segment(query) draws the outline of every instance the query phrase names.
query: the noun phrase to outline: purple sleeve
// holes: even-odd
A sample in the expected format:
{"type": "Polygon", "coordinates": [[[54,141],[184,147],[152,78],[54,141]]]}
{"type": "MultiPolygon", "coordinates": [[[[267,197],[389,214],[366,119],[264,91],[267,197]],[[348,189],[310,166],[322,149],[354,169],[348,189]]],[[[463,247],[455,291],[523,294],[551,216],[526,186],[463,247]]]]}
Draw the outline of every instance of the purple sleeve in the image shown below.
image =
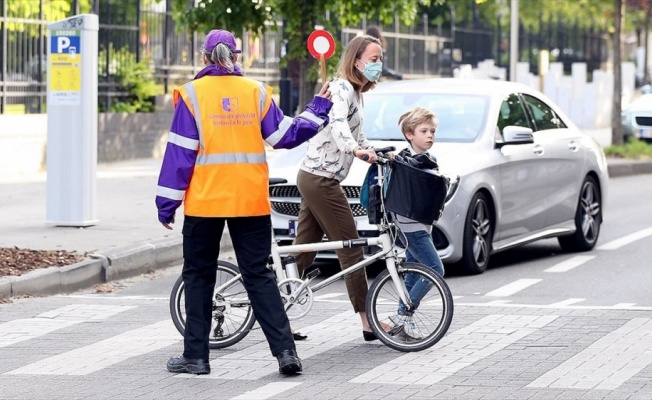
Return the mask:
{"type": "Polygon", "coordinates": [[[331,101],[325,98],[315,96],[306,108],[306,110],[294,118],[284,116],[282,111],[276,105],[273,101],[267,113],[263,118],[261,125],[262,134],[265,141],[275,148],[281,148],[290,149],[295,147],[315,136],[323,127],[327,126],[329,121],[328,114],[333,104],[331,101]]]}
{"type": "Polygon", "coordinates": [[[155,202],[158,210],[158,218],[161,223],[170,223],[175,214],[175,210],[182,204],[184,192],[189,186],[197,156],[199,143],[199,133],[193,116],[185,103],[181,100],[176,107],[158,181],[157,194],[155,202]]]}

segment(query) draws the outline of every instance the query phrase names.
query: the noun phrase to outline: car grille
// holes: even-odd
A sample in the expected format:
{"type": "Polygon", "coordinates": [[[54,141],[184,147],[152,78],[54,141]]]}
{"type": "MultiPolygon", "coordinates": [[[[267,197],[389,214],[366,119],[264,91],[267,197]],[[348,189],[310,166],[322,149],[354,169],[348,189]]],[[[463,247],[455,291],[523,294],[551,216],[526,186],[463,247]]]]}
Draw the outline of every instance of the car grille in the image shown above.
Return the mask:
{"type": "Polygon", "coordinates": [[[636,117],[636,123],[640,126],[652,126],[652,117],[636,117]]]}
{"type": "MultiPolygon", "coordinates": [[[[276,185],[269,188],[270,190],[270,197],[301,197],[299,190],[296,186],[282,186],[276,185]]],[[[347,198],[360,198],[360,187],[352,186],[344,186],[343,189],[347,198]]]]}
{"type": "MultiPolygon", "coordinates": [[[[269,188],[270,196],[273,200],[271,202],[272,209],[276,212],[280,214],[298,217],[300,206],[300,200],[301,196],[297,187],[288,185],[284,186],[278,185],[274,185],[269,188]],[[281,198],[290,198],[294,200],[290,202],[278,201],[281,198]]],[[[347,198],[359,200],[360,194],[360,187],[354,186],[343,186],[342,188],[347,198]]],[[[350,204],[352,212],[355,217],[363,216],[367,215],[367,210],[359,204],[350,204]]]]}
{"type": "MultiPolygon", "coordinates": [[[[271,206],[274,211],[280,214],[297,217],[299,215],[300,205],[299,203],[293,203],[272,201],[271,206]]],[[[364,216],[367,215],[367,210],[359,204],[350,204],[351,209],[354,217],[364,216]]]]}

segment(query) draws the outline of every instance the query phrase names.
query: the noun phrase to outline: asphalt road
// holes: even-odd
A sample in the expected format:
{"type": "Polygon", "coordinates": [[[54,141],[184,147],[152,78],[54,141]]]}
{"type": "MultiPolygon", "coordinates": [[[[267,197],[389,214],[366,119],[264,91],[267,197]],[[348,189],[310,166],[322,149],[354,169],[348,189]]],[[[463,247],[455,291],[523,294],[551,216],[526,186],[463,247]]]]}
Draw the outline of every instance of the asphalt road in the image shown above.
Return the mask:
{"type": "Polygon", "coordinates": [[[455,318],[447,336],[432,348],[418,353],[399,353],[379,344],[362,341],[358,317],[352,314],[343,284],[335,284],[319,292],[313,313],[292,325],[309,335],[309,340],[297,343],[299,354],[304,359],[304,374],[293,378],[280,377],[260,330],[255,330],[235,347],[211,352],[212,374],[201,378],[170,374],[165,369],[165,360],[182,352],[182,339],[169,320],[167,296],[180,270],[178,266],[150,275],[112,283],[113,293],[97,293],[87,290],[70,295],[19,299],[0,307],[0,399],[149,399],[172,398],[214,399],[413,399],[652,399],[652,277],[652,215],[649,200],[652,196],[652,174],[613,179],[599,243],[594,251],[576,254],[562,253],[555,240],[547,240],[496,255],[491,268],[479,276],[452,276],[446,277],[455,297],[455,318]]]}

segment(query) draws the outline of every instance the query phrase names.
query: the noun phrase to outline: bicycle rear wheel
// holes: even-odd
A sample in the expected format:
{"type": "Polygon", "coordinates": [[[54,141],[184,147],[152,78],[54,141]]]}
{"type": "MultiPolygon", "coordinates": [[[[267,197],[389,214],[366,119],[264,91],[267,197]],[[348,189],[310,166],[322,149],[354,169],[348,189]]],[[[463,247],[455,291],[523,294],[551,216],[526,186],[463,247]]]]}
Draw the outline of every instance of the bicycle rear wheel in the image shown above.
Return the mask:
{"type": "MultiPolygon", "coordinates": [[[[216,283],[216,289],[229,281],[233,280],[232,284],[220,291],[216,290],[213,297],[211,333],[209,339],[209,348],[214,349],[225,348],[242,340],[251,330],[255,322],[255,317],[237,266],[226,261],[218,260],[216,283]]],[[[173,287],[169,303],[172,321],[179,332],[184,335],[186,320],[185,303],[185,285],[180,275],[173,287]]]]}
{"type": "Polygon", "coordinates": [[[415,310],[410,311],[398,310],[402,303],[397,290],[388,270],[381,272],[371,284],[366,302],[366,310],[370,326],[381,342],[393,349],[405,352],[412,352],[419,351],[429,348],[443,338],[451,324],[454,310],[453,299],[449,288],[444,279],[430,268],[420,264],[404,262],[398,266],[398,275],[404,286],[408,278],[408,286],[413,283],[411,293],[413,301],[417,301],[416,291],[420,291],[423,296],[415,310]],[[391,329],[388,333],[385,328],[391,329]]]}

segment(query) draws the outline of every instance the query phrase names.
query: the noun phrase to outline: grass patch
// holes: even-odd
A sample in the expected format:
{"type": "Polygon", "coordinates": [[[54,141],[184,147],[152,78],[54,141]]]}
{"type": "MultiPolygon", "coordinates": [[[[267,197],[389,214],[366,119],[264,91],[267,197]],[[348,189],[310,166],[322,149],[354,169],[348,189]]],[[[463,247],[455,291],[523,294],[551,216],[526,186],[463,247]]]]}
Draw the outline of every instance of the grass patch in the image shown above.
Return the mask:
{"type": "Polygon", "coordinates": [[[604,153],[608,156],[620,158],[640,160],[652,160],[652,144],[633,138],[623,145],[617,146],[609,146],[604,148],[604,153]]]}

